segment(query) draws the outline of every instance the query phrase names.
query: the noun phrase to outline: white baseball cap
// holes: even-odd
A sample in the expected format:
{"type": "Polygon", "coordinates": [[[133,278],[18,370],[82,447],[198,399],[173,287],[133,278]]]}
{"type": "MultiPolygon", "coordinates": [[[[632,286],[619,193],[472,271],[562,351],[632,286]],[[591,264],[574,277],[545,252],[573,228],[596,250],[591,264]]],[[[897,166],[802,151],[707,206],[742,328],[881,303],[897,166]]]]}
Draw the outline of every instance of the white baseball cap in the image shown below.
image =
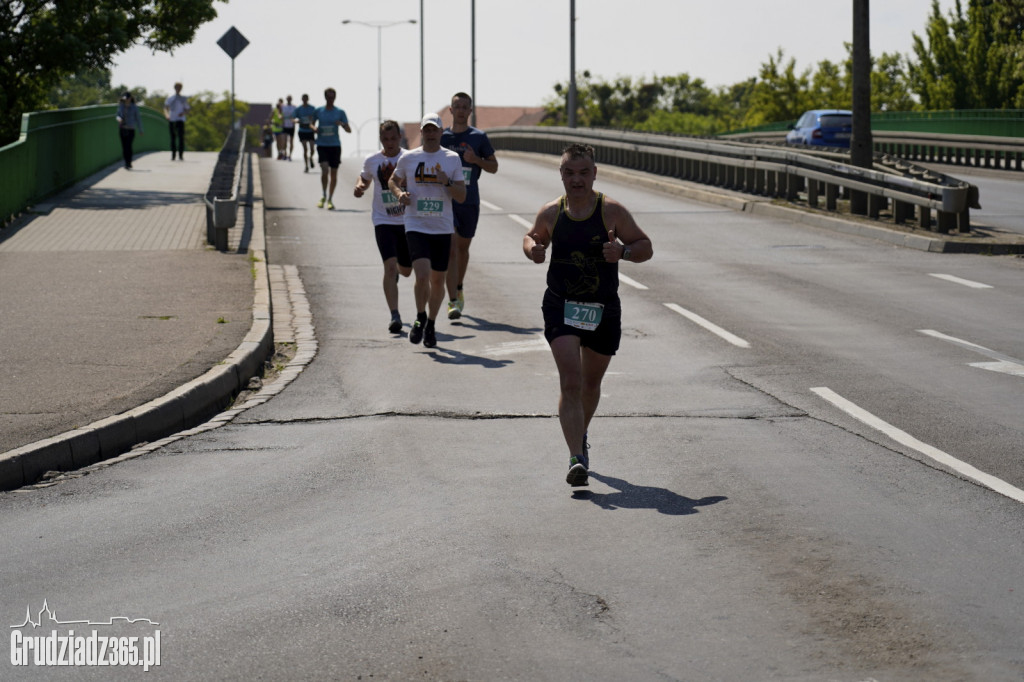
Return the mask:
{"type": "Polygon", "coordinates": [[[427,126],[432,125],[438,128],[438,129],[442,129],[442,124],[441,119],[439,115],[435,113],[431,113],[424,116],[421,122],[420,127],[421,130],[427,126]]]}

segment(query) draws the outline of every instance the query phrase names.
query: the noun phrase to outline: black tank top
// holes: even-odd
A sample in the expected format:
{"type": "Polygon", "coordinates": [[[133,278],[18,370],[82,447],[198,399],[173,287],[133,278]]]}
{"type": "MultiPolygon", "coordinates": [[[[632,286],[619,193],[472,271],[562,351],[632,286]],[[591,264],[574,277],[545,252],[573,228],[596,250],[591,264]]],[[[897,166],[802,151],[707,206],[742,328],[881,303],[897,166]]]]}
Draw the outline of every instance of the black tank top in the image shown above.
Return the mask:
{"type": "Polygon", "coordinates": [[[618,303],[618,263],[608,263],[603,257],[603,244],[608,242],[608,232],[603,217],[604,196],[598,192],[593,212],[586,217],[578,220],[571,217],[566,210],[566,197],[561,198],[550,241],[550,263],[547,274],[547,284],[550,291],[565,299],[586,302],[599,302],[613,305],[618,303]]]}

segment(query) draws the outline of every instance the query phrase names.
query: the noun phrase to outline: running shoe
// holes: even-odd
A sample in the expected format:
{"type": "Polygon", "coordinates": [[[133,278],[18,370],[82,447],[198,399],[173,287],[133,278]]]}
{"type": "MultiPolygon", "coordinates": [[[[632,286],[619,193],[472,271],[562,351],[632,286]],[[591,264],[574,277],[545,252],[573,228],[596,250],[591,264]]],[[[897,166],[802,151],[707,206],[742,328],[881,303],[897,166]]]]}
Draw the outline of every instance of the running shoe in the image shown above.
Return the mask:
{"type": "Polygon", "coordinates": [[[465,304],[465,300],[464,293],[463,289],[459,288],[458,291],[457,302],[460,313],[464,310],[465,304]]]}
{"type": "Polygon", "coordinates": [[[420,343],[424,335],[424,325],[417,319],[413,324],[409,336],[410,343],[416,344],[420,343]]]}
{"type": "Polygon", "coordinates": [[[326,198],[321,198],[317,204],[317,208],[323,208],[326,200],[326,198]]]}
{"type": "Polygon", "coordinates": [[[572,456],[570,459],[570,467],[566,476],[566,481],[571,487],[588,486],[588,471],[580,456],[572,456]]]}
{"type": "Polygon", "coordinates": [[[437,343],[435,332],[435,329],[431,326],[425,328],[423,336],[423,345],[428,348],[432,348],[436,347],[437,343]]]}
{"type": "Polygon", "coordinates": [[[402,328],[402,319],[398,316],[393,316],[389,324],[388,329],[390,333],[395,334],[400,333],[402,328]]]}
{"type": "Polygon", "coordinates": [[[332,201],[328,201],[326,205],[328,210],[334,210],[334,205],[332,201]]]}
{"type": "Polygon", "coordinates": [[[449,320],[455,320],[461,318],[461,310],[458,304],[457,300],[449,300],[447,308],[447,315],[449,320]]]}

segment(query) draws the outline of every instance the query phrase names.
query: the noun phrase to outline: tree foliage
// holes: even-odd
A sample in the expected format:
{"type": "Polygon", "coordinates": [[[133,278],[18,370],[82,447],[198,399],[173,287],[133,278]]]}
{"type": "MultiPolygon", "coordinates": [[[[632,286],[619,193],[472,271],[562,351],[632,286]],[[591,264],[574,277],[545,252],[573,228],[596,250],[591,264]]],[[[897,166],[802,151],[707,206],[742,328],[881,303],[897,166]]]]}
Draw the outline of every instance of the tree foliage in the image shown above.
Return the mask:
{"type": "Polygon", "coordinates": [[[169,51],[192,40],[199,26],[217,16],[212,3],[220,0],[24,0],[11,0],[0,5],[0,108],[0,145],[17,139],[22,113],[44,107],[52,87],[68,76],[108,67],[114,56],[141,42],[155,51],[169,51]]]}
{"type": "MultiPolygon", "coordinates": [[[[803,111],[813,108],[852,108],[852,44],[846,43],[847,58],[839,63],[823,61],[811,68],[799,69],[795,59],[787,58],[781,47],[762,64],[756,77],[728,87],[708,88],[703,80],[686,74],[635,79],[621,76],[611,81],[594,78],[585,71],[578,84],[578,120],[581,125],[708,135],[735,129],[795,120],[803,111]]],[[[947,109],[1024,108],[1024,0],[969,0],[966,14],[960,1],[946,16],[941,13],[938,1],[934,0],[922,36],[913,35],[913,55],[883,53],[874,57],[871,78],[871,105],[874,112],[947,109]]],[[[556,96],[546,102],[548,124],[564,125],[567,119],[565,104],[566,83],[555,85],[556,96]]]]}
{"type": "Polygon", "coordinates": [[[975,109],[1024,108],[1024,73],[1022,69],[1022,28],[1024,24],[1024,3],[1020,0],[971,0],[965,13],[959,0],[946,16],[942,14],[937,0],[933,0],[931,13],[923,37],[915,34],[913,48],[916,59],[910,62],[909,87],[919,98],[920,107],[924,109],[975,109]]]}
{"type": "MultiPolygon", "coordinates": [[[[187,116],[185,139],[187,151],[220,151],[232,126],[230,92],[222,92],[219,99],[213,92],[203,91],[195,94],[187,95],[191,108],[187,116]]],[[[139,100],[155,110],[162,111],[167,94],[158,92],[139,100]]],[[[241,119],[248,111],[248,104],[235,99],[236,116],[241,119]]]]}

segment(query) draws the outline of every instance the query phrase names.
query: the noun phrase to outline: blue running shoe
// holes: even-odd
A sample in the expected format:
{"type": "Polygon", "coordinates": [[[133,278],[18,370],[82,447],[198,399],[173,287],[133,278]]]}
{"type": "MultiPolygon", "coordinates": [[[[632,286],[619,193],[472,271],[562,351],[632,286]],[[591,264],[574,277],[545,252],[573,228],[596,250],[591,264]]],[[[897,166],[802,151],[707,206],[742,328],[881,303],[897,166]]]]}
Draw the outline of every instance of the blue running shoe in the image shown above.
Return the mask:
{"type": "Polygon", "coordinates": [[[566,481],[571,487],[588,486],[588,471],[580,456],[572,456],[570,459],[570,467],[566,476],[566,481]]]}

